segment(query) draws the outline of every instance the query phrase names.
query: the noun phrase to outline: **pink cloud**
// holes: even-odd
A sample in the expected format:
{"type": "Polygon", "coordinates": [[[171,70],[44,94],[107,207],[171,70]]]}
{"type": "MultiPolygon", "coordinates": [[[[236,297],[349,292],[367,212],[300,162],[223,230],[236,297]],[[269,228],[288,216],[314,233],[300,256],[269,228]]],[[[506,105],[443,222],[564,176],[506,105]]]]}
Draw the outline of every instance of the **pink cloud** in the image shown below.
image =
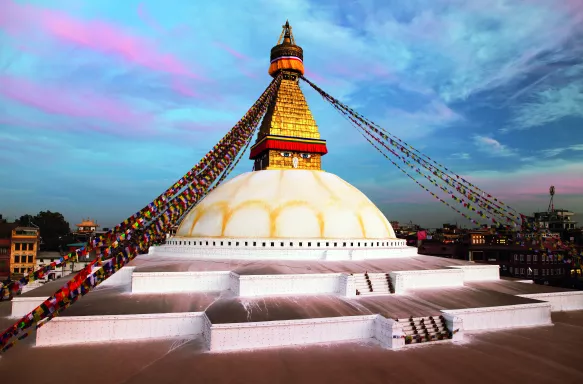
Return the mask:
{"type": "Polygon", "coordinates": [[[547,197],[549,186],[554,185],[558,193],[562,195],[583,195],[583,177],[577,175],[583,175],[583,163],[576,163],[556,168],[548,169],[540,168],[509,172],[505,175],[498,172],[493,172],[490,174],[463,176],[469,181],[478,186],[485,191],[501,199],[512,206],[512,201],[519,201],[525,198],[535,199],[541,197],[547,197]]]}
{"type": "Polygon", "coordinates": [[[189,66],[170,54],[162,53],[150,42],[140,37],[136,36],[113,24],[101,21],[80,20],[61,12],[42,8],[31,5],[22,5],[9,0],[0,0],[2,11],[0,15],[0,28],[6,32],[21,37],[29,35],[32,28],[38,28],[44,33],[63,41],[96,51],[117,56],[131,63],[154,70],[194,78],[201,78],[190,70],[189,66]]]}
{"type": "Polygon", "coordinates": [[[46,113],[81,118],[96,118],[124,124],[143,123],[152,120],[153,116],[146,113],[138,113],[120,101],[88,91],[79,91],[67,89],[62,87],[42,85],[21,78],[10,76],[0,76],[0,94],[19,103],[38,109],[46,113]]]}

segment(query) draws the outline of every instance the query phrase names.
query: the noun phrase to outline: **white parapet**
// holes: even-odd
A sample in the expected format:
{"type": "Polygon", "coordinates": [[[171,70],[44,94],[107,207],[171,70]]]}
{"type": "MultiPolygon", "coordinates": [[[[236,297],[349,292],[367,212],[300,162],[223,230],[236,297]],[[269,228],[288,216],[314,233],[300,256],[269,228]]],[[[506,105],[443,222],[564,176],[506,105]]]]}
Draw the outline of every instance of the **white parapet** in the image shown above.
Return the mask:
{"type": "Polygon", "coordinates": [[[375,322],[377,315],[368,315],[364,316],[356,316],[278,321],[222,324],[212,324],[209,348],[211,352],[220,351],[263,348],[331,342],[362,340],[367,340],[375,338],[375,322]]]}
{"type": "Polygon", "coordinates": [[[429,288],[458,287],[463,286],[464,280],[464,271],[457,269],[440,269],[436,270],[424,270],[402,271],[395,271],[389,273],[394,285],[396,295],[403,293],[408,289],[429,288]]]}
{"type": "Polygon", "coordinates": [[[211,271],[197,272],[189,271],[187,272],[134,272],[132,278],[132,293],[157,293],[180,292],[216,292],[229,290],[231,286],[231,272],[227,271],[211,271]]]}
{"type": "Polygon", "coordinates": [[[533,294],[527,294],[519,295],[517,296],[538,300],[547,302],[551,304],[551,311],[555,312],[560,311],[568,311],[583,310],[583,291],[566,291],[564,292],[541,293],[533,294]]]}
{"type": "Polygon", "coordinates": [[[384,347],[396,350],[405,347],[405,334],[402,328],[402,324],[401,324],[394,320],[385,318],[379,314],[375,320],[375,337],[381,344],[384,347]]]}
{"type": "Polygon", "coordinates": [[[468,266],[450,266],[449,268],[457,269],[461,269],[464,273],[464,282],[492,281],[500,279],[499,274],[499,265],[470,265],[468,266]]]}
{"type": "Polygon", "coordinates": [[[551,303],[530,303],[516,305],[449,310],[443,310],[441,311],[447,319],[453,317],[460,318],[463,322],[463,329],[466,331],[489,330],[520,327],[551,325],[551,303]]]}
{"type": "Polygon", "coordinates": [[[49,297],[17,297],[19,296],[13,298],[11,302],[11,317],[17,318],[21,318],[29,313],[45,301],[49,297]]]}
{"type": "Polygon", "coordinates": [[[148,255],[170,256],[174,258],[193,259],[231,259],[254,260],[354,260],[397,258],[409,257],[417,255],[417,248],[406,246],[405,240],[399,239],[378,239],[374,241],[370,239],[315,239],[311,238],[297,239],[252,238],[248,239],[232,238],[189,238],[173,237],[168,239],[165,245],[153,247],[149,249],[148,255]]]}
{"type": "Polygon", "coordinates": [[[188,313],[173,313],[126,315],[57,317],[41,327],[37,331],[36,346],[50,346],[85,343],[90,342],[103,342],[178,337],[192,337],[198,335],[203,335],[206,315],[202,312],[190,312],[188,313]]]}
{"type": "Polygon", "coordinates": [[[443,313],[443,316],[446,322],[446,325],[449,331],[452,332],[452,341],[456,342],[458,341],[462,341],[464,336],[464,324],[462,318],[450,313],[443,313]]]}
{"type": "Polygon", "coordinates": [[[134,266],[124,266],[119,270],[112,275],[106,280],[101,283],[100,286],[110,286],[108,287],[115,286],[128,285],[132,283],[132,275],[135,268],[134,266]]]}
{"type": "Polygon", "coordinates": [[[239,284],[238,295],[243,296],[287,295],[292,294],[329,294],[346,296],[347,290],[347,279],[348,275],[341,273],[330,273],[326,274],[293,274],[271,275],[243,275],[239,276],[239,284]]]}

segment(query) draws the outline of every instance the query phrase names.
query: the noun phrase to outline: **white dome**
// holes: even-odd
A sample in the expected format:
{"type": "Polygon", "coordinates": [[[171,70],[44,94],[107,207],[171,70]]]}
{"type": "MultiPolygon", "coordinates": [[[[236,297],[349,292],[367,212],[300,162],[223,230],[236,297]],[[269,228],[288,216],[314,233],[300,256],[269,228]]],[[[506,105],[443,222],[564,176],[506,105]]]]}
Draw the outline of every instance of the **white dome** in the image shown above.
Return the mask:
{"type": "Polygon", "coordinates": [[[396,238],[390,223],[375,205],[360,191],[337,176],[323,171],[297,170],[264,170],[242,174],[217,188],[198,204],[185,218],[177,231],[176,236],[183,237],[273,238],[387,239],[396,238]]]}

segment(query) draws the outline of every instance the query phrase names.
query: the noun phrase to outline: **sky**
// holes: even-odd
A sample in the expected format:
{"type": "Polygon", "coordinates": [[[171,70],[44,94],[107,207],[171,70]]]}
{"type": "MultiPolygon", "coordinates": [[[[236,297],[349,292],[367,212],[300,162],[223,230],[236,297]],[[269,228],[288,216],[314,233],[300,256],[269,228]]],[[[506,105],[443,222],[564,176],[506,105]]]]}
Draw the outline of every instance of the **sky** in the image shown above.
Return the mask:
{"type": "MultiPolygon", "coordinates": [[[[113,226],[149,203],[194,165],[236,123],[269,84],[269,51],[277,42],[283,24],[289,18],[297,44],[303,47],[306,77],[338,99],[486,191],[526,214],[548,208],[548,187],[556,187],[555,206],[583,214],[583,0],[365,0],[361,1],[303,0],[190,1],[76,0],[26,1],[0,0],[0,213],[10,220],[23,214],[48,210],[62,212],[72,225],[89,216],[104,226],[113,226]]],[[[371,147],[339,114],[306,84],[301,85],[330,153],[323,158],[323,169],[341,177],[367,194],[390,219],[433,227],[446,223],[470,223],[431,197],[371,147]]],[[[251,171],[253,162],[242,160],[233,175],[251,171]]]]}

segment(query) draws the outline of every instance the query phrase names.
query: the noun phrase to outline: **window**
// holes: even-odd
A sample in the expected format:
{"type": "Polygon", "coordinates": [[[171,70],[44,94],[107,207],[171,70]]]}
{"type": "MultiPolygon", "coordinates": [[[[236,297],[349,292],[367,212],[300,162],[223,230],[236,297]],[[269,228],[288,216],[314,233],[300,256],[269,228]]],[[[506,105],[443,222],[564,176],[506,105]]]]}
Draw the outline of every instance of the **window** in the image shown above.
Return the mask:
{"type": "Polygon", "coordinates": [[[328,247],[329,246],[329,242],[326,242],[326,246],[328,247]]]}
{"type": "Polygon", "coordinates": [[[302,242],[299,242],[299,246],[301,247],[302,246],[302,242]]]}
{"type": "Polygon", "coordinates": [[[520,268],[520,274],[523,275],[525,274],[525,269],[524,268],[520,268]]]}
{"type": "Polygon", "coordinates": [[[263,241],[262,246],[265,247],[266,245],[265,241],[264,243],[263,241]]]}
{"type": "Polygon", "coordinates": [[[520,262],[524,262],[524,255],[522,254],[520,254],[520,262]]]}
{"type": "Polygon", "coordinates": [[[21,243],[15,243],[15,249],[16,251],[20,251],[21,249],[21,243]]]}
{"type": "Polygon", "coordinates": [[[235,242],[237,243],[234,245],[239,246],[239,242],[235,242]]]}
{"type": "Polygon", "coordinates": [[[284,247],[284,242],[281,242],[280,245],[282,247],[284,247]]]}
{"type": "Polygon", "coordinates": [[[348,243],[344,242],[343,243],[343,247],[346,247],[346,244],[348,243]]]}
{"type": "Polygon", "coordinates": [[[253,242],[253,246],[256,246],[256,242],[253,242]]]}
{"type": "Polygon", "coordinates": [[[223,241],[222,242],[221,240],[220,245],[223,246],[223,241]]]}
{"type": "Polygon", "coordinates": [[[350,244],[351,244],[351,247],[355,246],[354,245],[352,241],[350,244]]]}
{"type": "Polygon", "coordinates": [[[20,255],[15,255],[14,258],[14,262],[16,263],[20,263],[20,255]]]}
{"type": "Polygon", "coordinates": [[[537,254],[534,254],[533,257],[533,262],[536,263],[537,261],[537,254]]]}
{"type": "Polygon", "coordinates": [[[334,242],[334,247],[337,247],[337,242],[334,242]]]}
{"type": "Polygon", "coordinates": [[[34,256],[30,255],[28,257],[28,263],[33,263],[33,257],[34,256]]]}
{"type": "Polygon", "coordinates": [[[34,245],[33,243],[29,243],[28,246],[28,250],[30,251],[34,250],[34,245]]]}
{"type": "Polygon", "coordinates": [[[308,242],[308,247],[311,247],[311,242],[308,242]]]}
{"type": "Polygon", "coordinates": [[[317,245],[317,247],[320,247],[320,242],[318,242],[317,245]]]}
{"type": "Polygon", "coordinates": [[[534,275],[535,277],[538,276],[538,269],[534,269],[534,275]]]}
{"type": "Polygon", "coordinates": [[[517,262],[518,260],[518,255],[516,254],[514,254],[514,261],[517,262]]]}
{"type": "Polygon", "coordinates": [[[294,246],[293,245],[293,242],[290,242],[290,247],[294,246]]]}
{"type": "Polygon", "coordinates": [[[245,245],[246,246],[248,246],[248,242],[246,240],[245,245]]]}
{"type": "Polygon", "coordinates": [[[527,263],[531,263],[531,255],[529,255],[531,254],[527,255],[527,263]]]}
{"type": "Polygon", "coordinates": [[[510,273],[513,273],[513,269],[514,269],[511,265],[509,268],[510,273]]]}
{"type": "Polygon", "coordinates": [[[213,242],[213,246],[217,245],[216,244],[214,240],[213,242]]]}
{"type": "Polygon", "coordinates": [[[274,247],[274,242],[271,242],[271,247],[274,247]]]}
{"type": "Polygon", "coordinates": [[[231,246],[231,242],[229,240],[228,245],[229,246],[231,246]]]}

